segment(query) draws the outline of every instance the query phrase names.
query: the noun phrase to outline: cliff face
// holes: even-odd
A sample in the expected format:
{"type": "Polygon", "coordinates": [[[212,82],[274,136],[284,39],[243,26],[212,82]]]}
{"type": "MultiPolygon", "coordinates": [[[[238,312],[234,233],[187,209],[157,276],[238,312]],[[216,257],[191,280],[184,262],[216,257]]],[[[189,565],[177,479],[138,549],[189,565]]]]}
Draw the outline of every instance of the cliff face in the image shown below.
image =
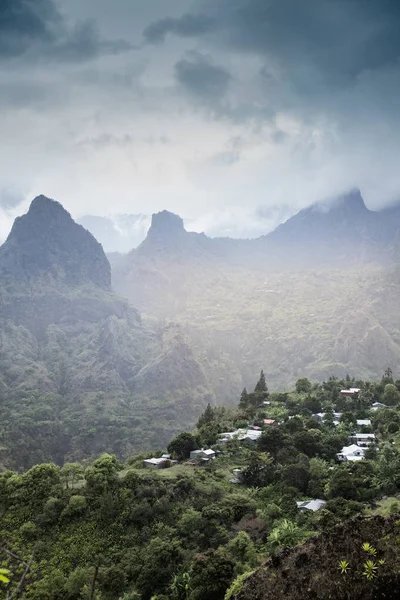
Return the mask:
{"type": "Polygon", "coordinates": [[[17,219],[7,240],[0,250],[0,389],[2,408],[0,427],[0,465],[27,468],[38,462],[77,460],[107,451],[123,456],[148,448],[165,447],[176,432],[192,426],[210,399],[209,385],[189,346],[180,335],[169,336],[167,344],[160,328],[143,324],[139,313],[125,300],[111,291],[109,264],[100,245],[84,228],[76,224],[60,204],[41,196],[33,201],[27,214],[17,219]]]}
{"type": "Polygon", "coordinates": [[[111,277],[110,266],[101,246],[89,232],[75,223],[68,212],[59,203],[42,196],[33,199],[27,214],[16,219],[7,240],[0,249],[0,276],[4,285],[15,283],[20,286],[24,283],[42,281],[55,287],[66,286],[76,286],[92,284],[108,292],[111,288],[111,277]]]}

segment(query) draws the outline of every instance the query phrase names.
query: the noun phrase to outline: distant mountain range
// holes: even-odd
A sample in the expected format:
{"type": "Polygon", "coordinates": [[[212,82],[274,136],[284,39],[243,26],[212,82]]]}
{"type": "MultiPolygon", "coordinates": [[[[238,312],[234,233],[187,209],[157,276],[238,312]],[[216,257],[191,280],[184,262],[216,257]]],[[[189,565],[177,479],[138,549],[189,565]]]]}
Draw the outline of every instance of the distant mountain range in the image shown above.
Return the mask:
{"type": "Polygon", "coordinates": [[[242,387],[254,381],[263,366],[271,389],[292,385],[300,375],[320,380],[333,374],[344,376],[348,372],[366,379],[379,377],[388,365],[396,372],[400,359],[400,267],[400,207],[374,213],[366,208],[358,190],[328,203],[314,205],[296,214],[270,234],[249,240],[214,238],[185,230],[183,219],[165,210],[153,216],[146,237],[138,247],[126,254],[110,254],[108,260],[101,245],[83,226],[76,224],[60,204],[41,195],[33,201],[27,214],[17,219],[6,242],[0,248],[0,464],[23,468],[44,460],[64,461],[93,456],[104,450],[126,456],[143,448],[164,447],[175,432],[191,428],[208,401],[220,404],[235,403],[242,387]]]}
{"type": "MultiPolygon", "coordinates": [[[[161,248],[163,239],[167,242],[175,235],[174,243],[183,246],[186,240],[188,247],[201,254],[205,251],[223,259],[244,261],[248,259],[262,261],[267,258],[272,267],[305,266],[319,262],[324,265],[347,261],[351,254],[351,261],[368,261],[389,262],[397,259],[399,250],[400,204],[377,212],[367,209],[358,189],[348,194],[315,204],[302,210],[269,233],[257,238],[245,239],[211,237],[190,232],[190,222],[188,222],[189,232],[185,230],[183,219],[165,210],[152,217],[144,215],[118,215],[111,218],[91,216],[82,217],[79,222],[101,242],[106,252],[126,253],[141,245],[141,253],[157,245],[161,248]]],[[[260,212],[259,219],[262,224],[265,216],[260,212]]]]}

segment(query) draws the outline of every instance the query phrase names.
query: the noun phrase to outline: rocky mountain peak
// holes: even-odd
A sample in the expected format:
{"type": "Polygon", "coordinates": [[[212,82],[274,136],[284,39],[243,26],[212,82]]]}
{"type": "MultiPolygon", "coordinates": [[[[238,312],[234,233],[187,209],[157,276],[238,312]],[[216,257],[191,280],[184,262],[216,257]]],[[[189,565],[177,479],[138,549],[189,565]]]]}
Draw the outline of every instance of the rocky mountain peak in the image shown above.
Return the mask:
{"type": "Polygon", "coordinates": [[[325,202],[314,204],[312,207],[314,211],[334,213],[339,212],[344,215],[357,218],[370,212],[366,206],[359,189],[353,189],[347,193],[325,202]]]}
{"type": "Polygon", "coordinates": [[[154,235],[166,237],[173,236],[185,232],[183,219],[177,215],[166,210],[164,210],[158,213],[154,213],[152,216],[151,226],[148,233],[148,236],[152,236],[154,235]]]}
{"type": "Polygon", "coordinates": [[[101,246],[89,232],[76,223],[60,203],[41,195],[33,200],[27,213],[16,219],[7,240],[0,249],[0,276],[16,283],[41,277],[48,281],[75,286],[92,283],[106,290],[111,288],[110,266],[101,246]]]}

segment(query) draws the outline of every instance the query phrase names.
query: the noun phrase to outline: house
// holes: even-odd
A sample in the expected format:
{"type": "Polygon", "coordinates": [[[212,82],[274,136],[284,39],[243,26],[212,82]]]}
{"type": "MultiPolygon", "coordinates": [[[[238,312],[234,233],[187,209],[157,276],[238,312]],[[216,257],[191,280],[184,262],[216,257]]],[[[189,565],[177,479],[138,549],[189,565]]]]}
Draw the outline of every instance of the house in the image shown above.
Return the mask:
{"type": "MultiPolygon", "coordinates": [[[[322,423],[325,422],[326,418],[326,413],[316,413],[312,415],[312,418],[318,422],[318,423],[322,423]]],[[[336,412],[332,412],[333,418],[333,423],[336,427],[339,424],[342,413],[336,412]]]]}
{"type": "Polygon", "coordinates": [[[240,441],[246,441],[250,443],[254,443],[262,434],[262,430],[246,429],[238,429],[232,432],[227,432],[220,434],[219,443],[226,443],[231,440],[236,439],[240,441]]]}
{"type": "Polygon", "coordinates": [[[152,458],[144,460],[143,463],[144,467],[148,468],[159,469],[165,468],[169,467],[171,463],[169,459],[164,457],[166,456],[165,454],[163,457],[159,458],[152,458]]]}
{"type": "Polygon", "coordinates": [[[358,445],[359,446],[368,446],[376,441],[376,437],[374,434],[370,433],[353,433],[350,437],[349,435],[349,440],[353,443],[358,445]]]}
{"type": "Polygon", "coordinates": [[[191,452],[190,453],[190,459],[193,460],[207,460],[214,459],[215,457],[215,451],[211,449],[198,449],[200,450],[195,450],[191,452]]]}
{"type": "Polygon", "coordinates": [[[263,421],[264,425],[272,425],[277,423],[277,421],[273,419],[264,419],[263,421]]]}
{"type": "Polygon", "coordinates": [[[314,512],[319,510],[325,506],[326,505],[326,501],[319,499],[314,499],[316,500],[308,501],[304,501],[296,502],[297,506],[300,511],[310,510],[314,512]]]}
{"type": "Polygon", "coordinates": [[[371,407],[371,410],[374,411],[388,407],[384,404],[379,402],[374,402],[371,407]]]}
{"type": "Polygon", "coordinates": [[[348,388],[350,389],[345,389],[340,391],[341,396],[356,398],[354,397],[358,397],[358,395],[361,390],[360,388],[348,388]]]}
{"type": "Polygon", "coordinates": [[[312,418],[318,422],[318,423],[322,423],[325,415],[325,413],[314,413],[316,414],[312,414],[312,418]]]}
{"type": "Polygon", "coordinates": [[[355,462],[364,459],[364,449],[355,444],[351,444],[353,445],[343,447],[340,453],[336,454],[339,461],[351,461],[355,462]]]}
{"type": "Polygon", "coordinates": [[[371,420],[369,419],[357,419],[356,423],[357,427],[367,426],[371,426],[371,420]]]}

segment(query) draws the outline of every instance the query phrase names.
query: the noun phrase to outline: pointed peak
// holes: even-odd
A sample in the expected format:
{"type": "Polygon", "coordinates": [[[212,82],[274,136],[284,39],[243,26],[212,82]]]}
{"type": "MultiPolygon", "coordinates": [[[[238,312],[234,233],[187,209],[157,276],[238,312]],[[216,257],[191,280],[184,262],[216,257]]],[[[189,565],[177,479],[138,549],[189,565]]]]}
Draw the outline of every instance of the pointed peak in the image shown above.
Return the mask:
{"type": "Polygon", "coordinates": [[[1,248],[0,261],[0,272],[2,266],[12,273],[15,279],[21,281],[27,278],[42,277],[70,285],[80,285],[88,283],[92,283],[104,289],[110,289],[111,285],[110,267],[102,247],[88,231],[76,223],[60,203],[41,195],[33,200],[27,213],[15,220],[9,236],[1,248]]]}
{"type": "Polygon", "coordinates": [[[359,214],[369,212],[366,206],[359,189],[355,188],[343,194],[312,205],[309,210],[316,212],[326,213],[331,212],[345,212],[349,214],[359,214]]]}

